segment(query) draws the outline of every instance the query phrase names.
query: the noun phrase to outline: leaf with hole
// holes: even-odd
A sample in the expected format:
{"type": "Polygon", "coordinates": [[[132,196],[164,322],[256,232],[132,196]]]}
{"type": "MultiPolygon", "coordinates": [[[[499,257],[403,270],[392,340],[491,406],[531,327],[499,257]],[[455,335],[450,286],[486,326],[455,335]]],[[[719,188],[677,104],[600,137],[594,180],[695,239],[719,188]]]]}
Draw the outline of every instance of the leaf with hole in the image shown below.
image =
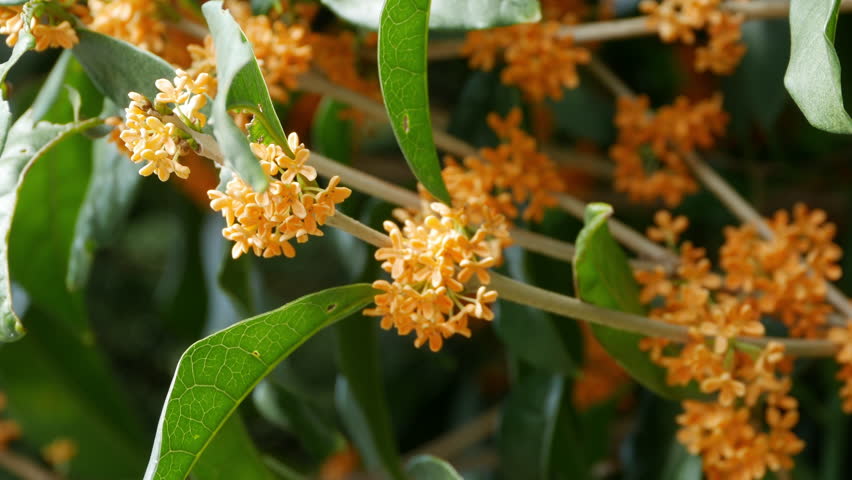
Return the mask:
{"type": "Polygon", "coordinates": [[[186,477],[218,431],[253,388],[285,358],[315,333],[366,306],[376,292],[370,285],[356,284],[326,290],[303,297],[272,311],[241,322],[197,342],[188,348],[180,359],[162,411],[145,478],[160,480],[186,477]]]}
{"type": "Polygon", "coordinates": [[[834,133],[852,134],[852,118],[844,108],[841,84],[841,69],[834,42],[841,0],[792,0],[790,6],[791,51],[790,58],[784,78],[784,85],[811,125],[817,128],[834,133]]]}

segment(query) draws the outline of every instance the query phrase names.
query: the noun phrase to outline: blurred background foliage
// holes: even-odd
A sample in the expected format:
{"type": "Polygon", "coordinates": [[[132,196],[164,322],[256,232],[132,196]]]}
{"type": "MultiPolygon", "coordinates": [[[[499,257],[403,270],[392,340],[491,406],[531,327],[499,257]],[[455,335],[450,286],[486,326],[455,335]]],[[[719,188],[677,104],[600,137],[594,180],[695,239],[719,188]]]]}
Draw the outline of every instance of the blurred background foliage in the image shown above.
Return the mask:
{"type": "MultiPolygon", "coordinates": [[[[22,191],[10,238],[10,263],[17,304],[29,331],[25,340],[0,347],[0,386],[9,400],[6,415],[20,424],[24,434],[8,448],[37,459],[43,446],[70,437],[80,450],[59,472],[71,479],[141,478],[165,394],[179,356],[195,339],[319,289],[376,278],[379,272],[371,249],[339,231],[329,231],[324,239],[301,245],[296,259],[228,258],[221,218],[208,210],[204,193],[210,185],[198,180],[139,181],[132,165],[103,140],[76,135],[35,164],[22,191]],[[97,162],[121,162],[127,202],[96,238],[87,282],[66,289],[71,233],[97,162]]],[[[315,336],[281,364],[238,411],[273,478],[365,478],[357,472],[377,468],[399,452],[408,455],[479,418],[487,435],[462,449],[442,443],[435,453],[452,463],[466,479],[531,478],[698,479],[701,463],[674,440],[677,405],[630,384],[592,405],[578,405],[572,392],[584,362],[583,330],[576,322],[501,301],[494,325],[476,324],[472,340],[450,340],[438,354],[412,348],[410,339],[380,329],[377,322],[357,315],[315,336]],[[391,444],[375,443],[361,422],[365,418],[392,426],[391,444]]],[[[800,201],[826,210],[838,227],[838,244],[852,252],[852,228],[846,214],[852,201],[852,139],[811,128],[787,95],[782,81],[789,54],[789,29],[785,19],[746,22],[742,35],[749,51],[733,76],[722,79],[692,73],[681,47],[661,44],[656,37],[606,42],[597,54],[635,90],[649,95],[654,105],[669,103],[679,94],[702,96],[721,89],[731,118],[726,139],[708,156],[713,167],[766,214],[800,201]]],[[[398,183],[414,185],[387,126],[340,120],[340,105],[303,93],[279,108],[285,130],[296,130],[311,148],[398,183]]],[[[840,412],[831,360],[799,361],[795,383],[803,417],[796,431],[808,444],[796,462],[795,479],[833,479],[847,472],[848,418],[840,412]]],[[[470,70],[463,59],[430,63],[430,90],[438,124],[477,147],[496,144],[485,115],[523,105],[519,91],[501,84],[497,74],[470,70]]],[[[582,71],[581,86],[552,103],[554,135],[560,146],[602,155],[615,136],[613,98],[582,71]]],[[[676,211],[691,219],[687,238],[714,253],[723,240],[722,228],[736,221],[707,191],[689,197],[676,211]]],[[[19,117],[32,103],[59,57],[52,52],[26,54],[8,76],[13,114],[19,117]]],[[[506,271],[548,289],[568,293],[572,288],[571,265],[512,248],[507,253],[506,271]]],[[[655,209],[631,204],[606,181],[578,172],[573,195],[614,205],[620,219],[643,231],[655,209]]],[[[356,193],[345,205],[345,212],[379,229],[392,206],[356,193]]],[[[84,117],[96,115],[102,99],[72,58],[64,80],[81,92],[84,117]]],[[[582,223],[562,212],[551,211],[534,229],[566,241],[575,238],[582,223]]],[[[852,70],[852,33],[842,16],[836,39],[843,71],[852,70]]],[[[67,90],[61,89],[46,118],[67,122],[73,116],[67,90]]],[[[197,478],[227,478],[220,469],[205,470],[202,461],[197,478]]],[[[619,15],[635,15],[635,1],[617,2],[619,15]]],[[[852,91],[852,75],[842,78],[847,105],[852,91]]],[[[331,12],[322,11],[317,21],[334,22],[331,12]]],[[[852,292],[849,274],[838,285],[852,292]]],[[[852,255],[841,264],[852,272],[852,255]]],[[[14,478],[0,469],[0,478],[14,478]]],[[[11,51],[3,45],[1,59],[11,51]]]]}

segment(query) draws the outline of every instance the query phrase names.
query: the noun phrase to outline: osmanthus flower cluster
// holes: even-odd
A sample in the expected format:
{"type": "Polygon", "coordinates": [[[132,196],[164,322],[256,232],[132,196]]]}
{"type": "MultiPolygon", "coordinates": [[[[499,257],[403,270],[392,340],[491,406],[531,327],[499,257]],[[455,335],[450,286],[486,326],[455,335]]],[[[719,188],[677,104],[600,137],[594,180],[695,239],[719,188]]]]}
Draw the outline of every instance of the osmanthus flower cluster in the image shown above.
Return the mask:
{"type": "Polygon", "coordinates": [[[384,224],[392,245],[377,250],[374,257],[382,263],[382,268],[390,274],[392,281],[378,280],[372,285],[383,292],[375,296],[375,307],[364,311],[365,315],[382,317],[381,326],[385,329],[395,328],[400,335],[416,334],[414,345],[419,347],[427,343],[432,351],[440,351],[444,340],[454,335],[470,337],[469,318],[492,320],[494,315],[489,305],[497,300],[497,292],[487,288],[490,278],[488,269],[502,263],[502,250],[509,242],[508,228],[504,216],[492,215],[487,221],[477,225],[473,223],[465,208],[451,208],[441,203],[433,202],[425,206],[423,212],[411,212],[399,209],[393,212],[403,226],[387,220],[384,224]]]}
{"type": "Polygon", "coordinates": [[[0,34],[6,35],[6,44],[11,47],[18,43],[21,31],[25,29],[34,36],[35,43],[34,50],[43,51],[49,48],[71,48],[78,43],[79,39],[72,25],[73,15],[85,15],[86,7],[76,4],[74,0],[64,0],[55,2],[47,2],[34,4],[29,12],[24,12],[24,6],[6,6],[0,7],[0,34]],[[29,21],[24,20],[29,17],[29,21]]]}
{"type": "Polygon", "coordinates": [[[646,96],[618,98],[617,111],[614,121],[618,129],[617,142],[610,149],[610,155],[615,163],[614,184],[616,190],[627,193],[634,202],[651,202],[661,198],[669,207],[677,206],[685,195],[697,191],[698,186],[684,161],[684,154],[692,152],[697,148],[707,149],[713,146],[716,139],[724,134],[728,118],[722,107],[722,96],[718,93],[709,99],[693,102],[684,97],[678,97],[672,105],[659,108],[655,113],[649,113],[650,101],[646,96]]]}
{"type": "Polygon", "coordinates": [[[538,151],[536,140],[520,128],[522,119],[521,110],[515,108],[504,119],[495,113],[488,114],[487,121],[502,143],[493,148],[481,148],[476,156],[468,156],[460,164],[450,156],[445,158],[446,167],[442,170],[442,176],[453,198],[453,203],[457,208],[465,204],[477,223],[494,211],[512,220],[520,216],[526,220],[540,221],[546,208],[557,204],[556,194],[565,190],[565,184],[554,162],[546,155],[538,151]]]}
{"type": "Polygon", "coordinates": [[[517,86],[530,101],[541,102],[547,98],[562,99],[564,88],[574,88],[580,83],[576,65],[589,63],[591,56],[589,50],[574,45],[572,37],[559,33],[562,24],[556,21],[546,21],[538,23],[521,24],[485,30],[472,31],[467,34],[465,42],[462,47],[462,54],[469,57],[469,64],[473,68],[491,72],[500,61],[505,63],[501,72],[501,80],[504,84],[517,86]]]}
{"type": "Polygon", "coordinates": [[[719,74],[731,74],[747,51],[745,45],[741,43],[741,25],[744,19],[743,15],[719,10],[721,0],[662,0],[658,2],[654,0],[643,0],[639,7],[642,12],[648,14],[648,20],[651,27],[657,29],[661,39],[668,43],[679,42],[689,45],[694,45],[698,36],[707,36],[706,43],[696,47],[695,52],[694,67],[698,72],[709,71],[719,74]]]}
{"type": "Polygon", "coordinates": [[[792,365],[783,359],[783,345],[771,342],[763,350],[736,343],[735,336],[762,337],[765,333],[764,319],[782,322],[792,336],[811,337],[822,335],[830,308],[825,299],[827,281],[838,279],[840,250],[832,241],[835,231],[823,212],[796,205],[792,215],[781,210],[768,222],[774,235],[771,240],[760,239],[752,226],[730,227],[725,232],[726,240],[720,251],[721,274],[714,273],[704,250],[686,241],[678,246],[678,239],[688,223],[684,217],[673,218],[667,211],[659,212],[655,218],[657,225],[647,233],[651,239],[679,249],[680,264],[671,276],[660,267],[652,271],[638,271],[635,276],[642,286],[641,301],[658,306],[651,311],[650,317],[689,328],[689,341],[680,349],[663,339],[647,338],[640,343],[654,361],[668,369],[668,381],[674,385],[686,385],[694,380],[704,393],[715,395],[715,402],[684,401],[685,413],[677,418],[681,428],[677,438],[692,452],[702,456],[705,471],[709,478],[761,479],[766,472],[792,468],[792,456],[802,450],[804,444],[792,431],[798,420],[798,402],[790,396],[791,380],[786,376],[792,365]]]}

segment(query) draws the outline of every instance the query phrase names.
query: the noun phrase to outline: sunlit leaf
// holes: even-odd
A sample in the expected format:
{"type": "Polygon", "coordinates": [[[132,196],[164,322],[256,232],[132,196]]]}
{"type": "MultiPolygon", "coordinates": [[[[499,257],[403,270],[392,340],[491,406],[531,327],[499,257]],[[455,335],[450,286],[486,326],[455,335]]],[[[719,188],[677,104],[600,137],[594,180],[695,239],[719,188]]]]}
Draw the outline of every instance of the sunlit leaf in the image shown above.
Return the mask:
{"type": "Polygon", "coordinates": [[[443,460],[430,455],[421,455],[411,459],[405,466],[405,472],[410,480],[462,480],[462,477],[450,464],[443,460]]]}
{"type": "Polygon", "coordinates": [[[450,203],[449,194],[441,176],[441,167],[434,142],[430,115],[427,73],[427,46],[428,40],[429,0],[387,0],[382,11],[379,31],[378,58],[379,74],[383,98],[394,133],[411,170],[430,193],[443,202],[450,203]]]}
{"type": "Polygon", "coordinates": [[[784,85],[811,125],[823,130],[835,133],[852,133],[852,118],[844,108],[841,84],[841,69],[834,42],[841,0],[791,0],[790,7],[791,50],[790,59],[784,79],[784,85]]]}
{"type": "Polygon", "coordinates": [[[368,285],[357,284],[325,290],[303,297],[278,309],[241,322],[197,342],[188,348],[179,361],[161,416],[145,479],[184,478],[221,427],[251,390],[285,358],[316,332],[360,309],[370,302],[376,291],[368,285]]]}
{"type": "MultiPolygon", "coordinates": [[[[574,263],[574,277],[577,296],[584,301],[607,308],[635,314],[646,314],[645,308],[639,301],[639,288],[624,252],[611,235],[606,221],[614,212],[608,204],[594,203],[586,207],[585,224],[577,239],[574,263]]],[[[596,324],[590,324],[595,336],[610,355],[635,379],[658,394],[669,397],[683,396],[689,393],[690,389],[671,387],[666,383],[666,370],[653,363],[648,354],[638,347],[642,335],[596,324]]]]}
{"type": "MultiPolygon", "coordinates": [[[[458,30],[479,29],[520,23],[537,22],[541,17],[538,0],[470,0],[462,2],[455,0],[433,0],[430,12],[429,29],[451,29],[458,30]]],[[[321,0],[324,4],[342,18],[354,24],[374,30],[379,28],[381,12],[385,0],[321,0]]]]}

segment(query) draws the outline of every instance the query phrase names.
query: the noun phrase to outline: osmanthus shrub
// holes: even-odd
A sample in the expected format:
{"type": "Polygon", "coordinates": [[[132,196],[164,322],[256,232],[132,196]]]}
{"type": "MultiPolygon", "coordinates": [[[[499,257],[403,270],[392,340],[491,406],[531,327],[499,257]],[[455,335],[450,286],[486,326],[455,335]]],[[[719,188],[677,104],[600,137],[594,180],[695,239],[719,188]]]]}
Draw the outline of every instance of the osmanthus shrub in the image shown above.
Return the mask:
{"type": "Polygon", "coordinates": [[[7,46],[0,74],[0,337],[0,478],[47,479],[645,478],[686,479],[839,478],[845,470],[852,396],[852,305],[842,290],[843,249],[849,241],[847,158],[852,121],[844,107],[841,67],[851,65],[848,34],[836,24],[847,3],[836,0],[646,0],[635,2],[544,0],[319,0],[88,0],[0,0],[0,30],[7,46]]]}

